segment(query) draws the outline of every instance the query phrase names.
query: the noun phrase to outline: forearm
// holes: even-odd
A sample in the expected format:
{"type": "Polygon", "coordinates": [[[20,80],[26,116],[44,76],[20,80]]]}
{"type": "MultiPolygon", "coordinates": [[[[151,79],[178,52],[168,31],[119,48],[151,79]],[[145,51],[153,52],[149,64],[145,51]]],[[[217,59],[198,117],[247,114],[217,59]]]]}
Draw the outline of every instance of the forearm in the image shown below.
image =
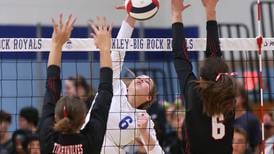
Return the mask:
{"type": "MultiPolygon", "coordinates": [[[[120,74],[123,64],[126,51],[124,50],[113,50],[111,53],[112,62],[113,72],[113,77],[114,79],[118,79],[120,78],[120,74]]],[[[122,23],[121,27],[117,36],[118,39],[125,38],[130,38],[133,32],[134,28],[135,27],[132,27],[135,22],[136,21],[132,21],[132,19],[127,17],[122,23]]]]}
{"type": "Polygon", "coordinates": [[[185,61],[189,61],[188,58],[187,46],[184,34],[184,28],[183,24],[179,22],[178,24],[178,22],[173,24],[172,23],[172,28],[173,44],[173,51],[175,54],[175,58],[179,58],[185,60],[185,61]]]}
{"type": "Polygon", "coordinates": [[[44,100],[44,107],[46,107],[47,108],[43,108],[43,114],[44,112],[49,113],[44,115],[48,116],[46,115],[53,113],[54,111],[53,112],[56,103],[59,99],[60,98],[61,88],[60,70],[60,67],[55,65],[49,65],[47,69],[47,75],[46,88],[46,92],[44,100]],[[53,110],[51,110],[52,108],[53,105],[53,110]]]}
{"type": "Polygon", "coordinates": [[[61,58],[62,54],[61,49],[62,51],[62,45],[52,43],[51,50],[49,54],[48,61],[48,66],[53,65],[61,66],[61,58]]]}
{"type": "Polygon", "coordinates": [[[53,134],[54,116],[54,112],[57,101],[60,99],[61,88],[60,71],[60,67],[59,67],[55,65],[50,65],[47,69],[47,71],[46,92],[44,97],[44,101],[43,105],[42,114],[39,126],[39,134],[41,137],[41,143],[43,144],[42,149],[44,150],[48,149],[52,145],[49,143],[53,143],[52,138],[53,140],[53,134]],[[48,148],[43,148],[43,147],[47,147],[48,148]]]}
{"type": "Polygon", "coordinates": [[[92,139],[94,139],[94,143],[98,149],[102,149],[101,148],[106,130],[109,113],[109,111],[112,99],[113,94],[112,83],[112,70],[109,68],[101,68],[100,71],[100,82],[97,95],[95,98],[94,104],[91,110],[88,114],[88,120],[87,118],[85,119],[87,123],[88,124],[85,123],[82,127],[82,132],[86,134],[92,139]]]}
{"type": "Polygon", "coordinates": [[[105,125],[107,121],[108,117],[109,110],[111,103],[113,94],[112,81],[112,73],[113,75],[112,69],[104,67],[106,68],[100,68],[100,82],[98,90],[98,93],[95,99],[94,105],[91,111],[90,118],[90,120],[95,119],[105,124],[102,125],[105,125]]]}
{"type": "Polygon", "coordinates": [[[125,19],[123,20],[129,24],[127,25],[130,25],[133,29],[135,26],[136,20],[131,17],[128,15],[127,15],[125,19]]]}
{"type": "Polygon", "coordinates": [[[214,56],[215,57],[220,57],[222,56],[222,52],[221,52],[219,39],[218,32],[218,27],[216,19],[216,17],[210,17],[212,18],[208,18],[207,24],[206,28],[207,30],[207,38],[206,53],[206,57],[214,56]]]}
{"type": "Polygon", "coordinates": [[[102,68],[107,67],[108,68],[112,68],[112,62],[110,52],[110,50],[105,50],[107,51],[100,51],[100,67],[102,68]]]}
{"type": "Polygon", "coordinates": [[[118,40],[120,38],[131,38],[131,36],[133,32],[135,24],[135,20],[130,17],[127,16],[122,22],[122,24],[117,36],[118,40]]]}

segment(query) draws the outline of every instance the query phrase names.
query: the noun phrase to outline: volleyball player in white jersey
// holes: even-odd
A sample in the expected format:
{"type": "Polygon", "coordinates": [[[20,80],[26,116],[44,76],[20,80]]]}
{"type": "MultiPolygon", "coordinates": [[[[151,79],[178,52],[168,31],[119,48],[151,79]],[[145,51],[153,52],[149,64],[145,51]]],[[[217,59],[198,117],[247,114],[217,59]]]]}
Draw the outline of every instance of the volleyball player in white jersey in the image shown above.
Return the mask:
{"type": "MultiPolygon", "coordinates": [[[[120,77],[126,51],[122,50],[119,51],[113,50],[111,54],[112,58],[113,74],[113,95],[112,104],[110,109],[109,118],[107,124],[107,129],[104,142],[102,147],[101,154],[115,154],[117,153],[122,154],[126,152],[122,149],[133,141],[138,140],[142,142],[142,148],[145,148],[146,153],[153,154],[159,154],[164,153],[158,142],[154,128],[154,124],[150,117],[146,112],[145,108],[150,106],[153,101],[154,95],[156,89],[153,80],[149,77],[145,75],[139,76],[132,80],[128,87],[125,84],[120,77]]],[[[130,38],[132,34],[134,27],[135,21],[132,17],[127,16],[123,22],[119,32],[117,38],[130,38]]],[[[87,115],[86,121],[88,121],[89,115],[87,115]]]]}

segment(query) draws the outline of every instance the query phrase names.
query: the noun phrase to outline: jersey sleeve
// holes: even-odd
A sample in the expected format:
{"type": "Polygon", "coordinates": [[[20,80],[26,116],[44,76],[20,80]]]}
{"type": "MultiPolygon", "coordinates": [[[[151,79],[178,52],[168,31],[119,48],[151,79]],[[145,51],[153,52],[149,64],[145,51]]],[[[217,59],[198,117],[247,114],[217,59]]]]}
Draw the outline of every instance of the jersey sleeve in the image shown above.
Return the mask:
{"type": "Polygon", "coordinates": [[[47,68],[47,69],[46,92],[44,98],[42,113],[42,116],[40,122],[39,129],[39,133],[41,144],[41,151],[43,151],[43,153],[50,153],[53,148],[54,139],[55,135],[55,131],[53,130],[54,120],[54,112],[57,101],[60,99],[61,87],[60,71],[60,67],[53,65],[52,65],[47,68]]]}
{"type": "Polygon", "coordinates": [[[220,43],[218,33],[218,28],[217,21],[207,21],[207,28],[206,26],[207,32],[207,36],[206,51],[206,55],[207,59],[209,57],[221,57],[222,55],[222,53],[220,47],[220,43]]]}
{"type": "Polygon", "coordinates": [[[94,104],[89,115],[89,120],[86,127],[83,129],[81,133],[83,133],[88,136],[89,140],[91,140],[93,144],[97,148],[96,151],[100,151],[102,146],[106,130],[108,117],[113,94],[112,83],[112,69],[108,68],[101,68],[100,71],[100,80],[97,97],[96,95],[94,104]]]}
{"type": "MultiPolygon", "coordinates": [[[[193,72],[193,68],[191,62],[189,61],[187,48],[186,41],[184,34],[184,27],[182,23],[174,23],[172,26],[173,44],[174,64],[178,79],[179,80],[180,88],[182,94],[187,100],[188,93],[189,91],[193,91],[195,89],[194,85],[195,86],[192,81],[197,80],[197,79],[193,72]]],[[[190,107],[190,104],[186,104],[186,106],[189,110],[190,107]]]]}
{"type": "MultiPolygon", "coordinates": [[[[126,52],[125,50],[112,50],[111,55],[112,59],[113,75],[113,80],[120,79],[120,76],[123,65],[126,52]]],[[[130,26],[127,22],[123,21],[121,27],[117,36],[118,39],[125,38],[130,38],[133,32],[134,28],[130,26]]]]}

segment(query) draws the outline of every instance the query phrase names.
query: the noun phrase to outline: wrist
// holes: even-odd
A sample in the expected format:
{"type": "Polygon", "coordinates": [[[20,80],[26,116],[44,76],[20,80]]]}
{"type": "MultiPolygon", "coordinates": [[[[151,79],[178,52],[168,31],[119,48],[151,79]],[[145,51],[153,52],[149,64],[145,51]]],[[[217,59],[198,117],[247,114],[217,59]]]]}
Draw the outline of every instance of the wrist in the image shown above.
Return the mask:
{"type": "Polygon", "coordinates": [[[110,49],[100,49],[100,54],[110,54],[110,49]]]}
{"type": "Polygon", "coordinates": [[[58,43],[54,43],[53,41],[52,46],[52,48],[55,49],[62,49],[62,47],[63,45],[58,43]]]}
{"type": "Polygon", "coordinates": [[[132,27],[134,27],[136,22],[136,20],[130,16],[128,14],[125,19],[126,22],[132,27]]]}
{"type": "Polygon", "coordinates": [[[173,14],[172,17],[172,23],[182,22],[182,15],[180,14],[173,14]]]}
{"type": "Polygon", "coordinates": [[[146,135],[147,133],[147,129],[145,128],[139,128],[139,133],[140,131],[141,135],[146,135]]]}
{"type": "Polygon", "coordinates": [[[206,10],[206,14],[208,22],[210,20],[216,20],[216,10],[208,9],[210,10],[206,10]]]}

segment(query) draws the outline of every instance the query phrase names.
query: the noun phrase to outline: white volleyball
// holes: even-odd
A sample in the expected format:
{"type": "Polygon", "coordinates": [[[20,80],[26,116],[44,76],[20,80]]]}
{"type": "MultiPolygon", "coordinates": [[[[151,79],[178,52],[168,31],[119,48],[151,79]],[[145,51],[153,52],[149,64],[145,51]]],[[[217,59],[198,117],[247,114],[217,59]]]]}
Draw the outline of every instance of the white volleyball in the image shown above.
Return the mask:
{"type": "Polygon", "coordinates": [[[158,12],[159,8],[159,1],[157,0],[126,0],[125,3],[125,7],[127,11],[130,16],[137,20],[146,20],[152,18],[158,12]]]}

